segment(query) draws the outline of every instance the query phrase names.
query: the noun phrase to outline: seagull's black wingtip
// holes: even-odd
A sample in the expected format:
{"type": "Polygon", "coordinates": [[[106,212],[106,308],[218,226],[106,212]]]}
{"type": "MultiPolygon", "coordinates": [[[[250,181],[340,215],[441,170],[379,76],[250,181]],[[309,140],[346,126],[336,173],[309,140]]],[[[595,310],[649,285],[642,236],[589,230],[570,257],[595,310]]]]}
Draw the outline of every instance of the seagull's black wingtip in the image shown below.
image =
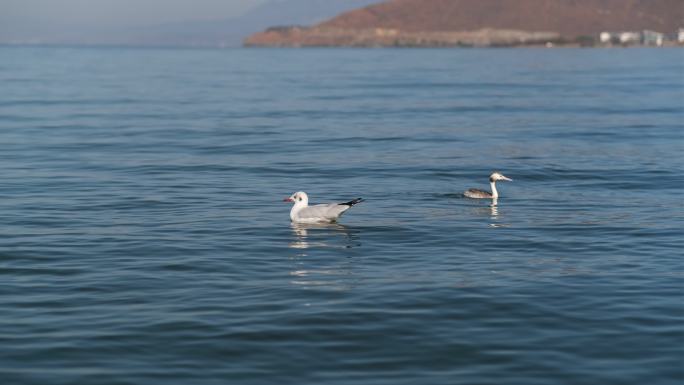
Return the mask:
{"type": "Polygon", "coordinates": [[[362,202],[366,200],[362,198],[357,198],[348,202],[342,203],[339,205],[345,205],[350,206],[350,207],[362,202]]]}

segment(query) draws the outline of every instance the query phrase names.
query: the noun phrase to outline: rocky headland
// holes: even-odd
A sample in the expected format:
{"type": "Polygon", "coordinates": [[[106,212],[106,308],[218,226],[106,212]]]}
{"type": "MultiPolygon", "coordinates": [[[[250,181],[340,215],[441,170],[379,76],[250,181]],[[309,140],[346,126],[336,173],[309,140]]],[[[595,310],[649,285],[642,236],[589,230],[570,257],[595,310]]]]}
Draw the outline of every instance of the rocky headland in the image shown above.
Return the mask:
{"type": "Polygon", "coordinates": [[[273,27],[248,37],[244,42],[244,46],[301,47],[433,47],[456,46],[519,46],[543,44],[583,44],[605,31],[632,31],[650,30],[673,33],[684,25],[684,3],[680,0],[393,0],[347,12],[314,26],[297,26],[273,27]]]}

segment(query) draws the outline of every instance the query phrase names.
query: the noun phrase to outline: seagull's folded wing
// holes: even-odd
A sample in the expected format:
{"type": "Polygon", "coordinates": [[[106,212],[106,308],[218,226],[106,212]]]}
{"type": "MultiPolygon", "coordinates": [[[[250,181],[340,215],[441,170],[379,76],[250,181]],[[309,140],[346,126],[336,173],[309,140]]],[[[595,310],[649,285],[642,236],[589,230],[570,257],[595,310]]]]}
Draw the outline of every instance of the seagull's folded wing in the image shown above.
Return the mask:
{"type": "Polygon", "coordinates": [[[298,217],[302,219],[321,220],[330,220],[338,218],[343,212],[350,208],[350,206],[343,205],[332,203],[330,204],[323,204],[306,207],[298,212],[298,217]]]}

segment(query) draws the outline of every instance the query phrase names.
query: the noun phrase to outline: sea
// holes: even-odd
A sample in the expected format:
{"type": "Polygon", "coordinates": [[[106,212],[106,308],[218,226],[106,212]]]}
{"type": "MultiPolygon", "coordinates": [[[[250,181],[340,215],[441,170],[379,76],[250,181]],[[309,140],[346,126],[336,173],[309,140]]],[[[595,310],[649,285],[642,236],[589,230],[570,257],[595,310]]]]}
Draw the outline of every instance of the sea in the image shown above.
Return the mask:
{"type": "Polygon", "coordinates": [[[543,49],[219,49],[3,46],[0,52],[0,383],[4,385],[284,385],[579,385],[677,385],[684,377],[684,48],[543,49]],[[335,224],[292,225],[284,198],[304,190],[312,203],[342,202],[364,197],[335,224]],[[498,202],[464,198],[466,188],[489,188],[488,176],[495,170],[514,180],[498,182],[498,202]]]}

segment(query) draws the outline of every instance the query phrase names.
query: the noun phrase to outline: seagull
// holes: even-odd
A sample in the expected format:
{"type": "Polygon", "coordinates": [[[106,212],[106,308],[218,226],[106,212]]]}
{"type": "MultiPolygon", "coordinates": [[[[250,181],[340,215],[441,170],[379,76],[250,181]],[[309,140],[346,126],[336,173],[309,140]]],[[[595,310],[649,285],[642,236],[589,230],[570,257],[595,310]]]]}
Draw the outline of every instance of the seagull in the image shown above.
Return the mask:
{"type": "Polygon", "coordinates": [[[495,172],[490,175],[489,179],[492,192],[489,192],[477,189],[469,189],[464,192],[464,196],[468,198],[483,199],[490,199],[497,200],[498,196],[498,192],[496,188],[496,181],[500,180],[507,181],[513,181],[498,172],[495,172]]]}
{"type": "Polygon", "coordinates": [[[323,204],[308,206],[308,195],[304,192],[299,191],[293,194],[289,197],[284,199],[284,202],[293,202],[294,204],[291,210],[290,215],[292,222],[299,223],[335,223],[341,215],[353,206],[364,201],[361,197],[348,202],[323,204]]]}

